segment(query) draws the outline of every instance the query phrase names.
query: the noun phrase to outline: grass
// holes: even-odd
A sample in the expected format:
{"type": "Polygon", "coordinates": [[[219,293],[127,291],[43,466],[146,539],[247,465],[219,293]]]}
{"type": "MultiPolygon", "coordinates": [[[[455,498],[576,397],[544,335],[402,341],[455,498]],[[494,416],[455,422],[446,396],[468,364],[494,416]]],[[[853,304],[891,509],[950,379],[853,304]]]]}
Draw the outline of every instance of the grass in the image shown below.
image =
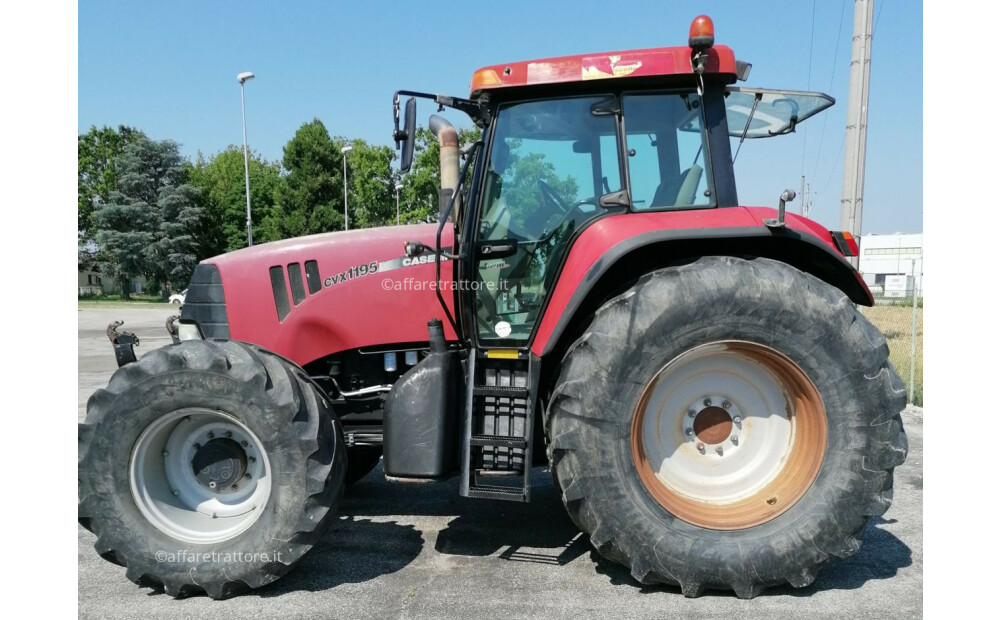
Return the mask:
{"type": "Polygon", "coordinates": [[[100,296],[92,295],[78,297],[78,309],[89,308],[112,308],[133,307],[137,308],[152,307],[162,307],[169,304],[163,301],[159,295],[132,294],[130,300],[124,300],[120,295],[104,295],[100,296]]]}
{"type": "MultiPolygon", "coordinates": [[[[892,305],[886,306],[865,307],[860,310],[886,337],[889,347],[889,359],[906,386],[908,395],[910,389],[911,339],[913,308],[892,305]]],[[[923,382],[923,309],[921,303],[917,310],[916,347],[913,396],[912,403],[919,406],[923,404],[922,394],[923,382]]]]}

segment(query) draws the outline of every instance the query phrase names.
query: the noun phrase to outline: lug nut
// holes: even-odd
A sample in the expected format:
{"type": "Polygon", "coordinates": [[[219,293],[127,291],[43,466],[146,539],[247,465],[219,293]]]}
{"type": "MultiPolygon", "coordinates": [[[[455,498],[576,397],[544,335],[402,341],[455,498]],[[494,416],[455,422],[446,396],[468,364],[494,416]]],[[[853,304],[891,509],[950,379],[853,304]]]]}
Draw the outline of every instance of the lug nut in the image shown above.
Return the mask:
{"type": "Polygon", "coordinates": [[[737,425],[740,425],[742,422],[742,417],[740,416],[735,416],[733,419],[733,423],[737,425]]]}
{"type": "Polygon", "coordinates": [[[696,446],[698,451],[702,453],[706,452],[705,451],[705,447],[703,443],[702,442],[698,442],[696,446]]]}
{"type": "Polygon", "coordinates": [[[217,485],[215,481],[211,481],[209,482],[209,486],[211,489],[215,489],[217,485]]]}
{"type": "Polygon", "coordinates": [[[215,436],[214,432],[213,431],[209,431],[206,436],[210,439],[214,438],[215,436]]]}
{"type": "Polygon", "coordinates": [[[738,445],[738,438],[736,435],[732,435],[730,439],[734,445],[738,445]]]}
{"type": "Polygon", "coordinates": [[[703,403],[706,407],[712,405],[712,402],[710,398],[706,398],[707,399],[704,399],[703,403]]]}
{"type": "Polygon", "coordinates": [[[193,447],[195,450],[199,450],[201,448],[201,444],[199,443],[195,443],[194,442],[193,447]]]}
{"type": "Polygon", "coordinates": [[[248,442],[244,440],[245,441],[241,441],[241,446],[245,448],[248,446],[248,442]]]}
{"type": "Polygon", "coordinates": [[[732,405],[732,403],[728,400],[724,400],[722,404],[722,407],[725,409],[729,409],[732,405]]]}
{"type": "Polygon", "coordinates": [[[689,409],[687,413],[688,416],[692,418],[695,417],[696,413],[697,412],[693,409],[689,409]]]}
{"type": "Polygon", "coordinates": [[[238,484],[233,484],[231,488],[233,490],[238,490],[238,484]]]}
{"type": "Polygon", "coordinates": [[[721,445],[716,447],[716,453],[721,456],[723,455],[723,449],[721,445]]]}
{"type": "Polygon", "coordinates": [[[684,430],[686,435],[690,436],[694,434],[694,432],[693,428],[688,428],[684,430]]]}
{"type": "Polygon", "coordinates": [[[251,456],[252,457],[248,457],[249,464],[250,463],[254,463],[256,462],[256,458],[251,456]]]}
{"type": "Polygon", "coordinates": [[[251,479],[251,474],[249,473],[245,473],[244,478],[245,479],[251,479]]]}
{"type": "Polygon", "coordinates": [[[226,431],[225,435],[226,435],[227,438],[231,438],[233,435],[234,434],[230,431],[226,431]]]}

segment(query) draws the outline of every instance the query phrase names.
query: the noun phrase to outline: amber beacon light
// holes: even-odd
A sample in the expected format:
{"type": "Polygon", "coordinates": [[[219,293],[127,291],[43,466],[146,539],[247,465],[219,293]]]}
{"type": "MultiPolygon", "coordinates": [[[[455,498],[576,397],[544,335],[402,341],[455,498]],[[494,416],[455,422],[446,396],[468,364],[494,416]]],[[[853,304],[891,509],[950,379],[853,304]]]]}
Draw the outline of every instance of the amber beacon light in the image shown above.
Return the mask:
{"type": "Polygon", "coordinates": [[[698,50],[712,47],[714,43],[714,24],[711,18],[706,15],[700,15],[692,21],[689,32],[689,39],[688,43],[691,48],[698,50]]]}

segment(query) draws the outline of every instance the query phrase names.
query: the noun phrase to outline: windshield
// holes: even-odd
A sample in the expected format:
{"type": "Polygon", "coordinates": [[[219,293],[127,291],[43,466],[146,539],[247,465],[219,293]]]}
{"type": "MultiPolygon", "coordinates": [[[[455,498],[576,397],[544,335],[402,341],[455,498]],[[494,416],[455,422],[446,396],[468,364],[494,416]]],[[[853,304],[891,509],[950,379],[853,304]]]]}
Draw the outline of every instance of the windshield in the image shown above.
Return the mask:
{"type": "Polygon", "coordinates": [[[517,242],[514,255],[496,259],[482,253],[477,258],[477,271],[481,284],[477,297],[477,324],[480,340],[504,340],[523,341],[528,338],[573,233],[603,210],[598,205],[600,197],[623,189],[615,117],[601,108],[616,101],[614,97],[595,96],[519,103],[502,107],[498,114],[485,180],[483,212],[479,233],[480,243],[503,240],[517,242]]]}

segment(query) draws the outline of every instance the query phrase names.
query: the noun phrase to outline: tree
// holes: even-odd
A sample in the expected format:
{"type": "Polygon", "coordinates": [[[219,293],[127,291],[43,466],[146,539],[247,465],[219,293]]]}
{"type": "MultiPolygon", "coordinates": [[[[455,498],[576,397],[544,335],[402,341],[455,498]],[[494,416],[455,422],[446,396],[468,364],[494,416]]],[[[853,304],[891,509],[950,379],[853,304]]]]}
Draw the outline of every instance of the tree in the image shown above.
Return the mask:
{"type": "Polygon", "coordinates": [[[283,167],[285,171],[284,182],[276,188],[274,209],[263,219],[262,228],[269,239],[279,239],[342,229],[344,224],[343,217],[342,155],[321,121],[316,119],[302,125],[284,148],[283,167]]]}
{"type": "Polygon", "coordinates": [[[197,189],[187,182],[187,170],[177,144],[172,141],[154,141],[142,135],[130,142],[113,161],[117,176],[116,188],[110,193],[108,202],[97,207],[94,213],[98,251],[96,259],[103,274],[120,282],[123,298],[129,299],[128,285],[132,279],[141,275],[158,282],[170,281],[179,288],[187,283],[198,259],[195,235],[201,224],[202,211],[198,204],[197,189]]]}
{"type": "Polygon", "coordinates": [[[566,205],[570,205],[577,200],[579,188],[577,182],[572,176],[558,177],[554,165],[546,160],[544,154],[529,150],[525,153],[520,152],[521,141],[517,139],[508,139],[507,143],[510,151],[507,167],[502,173],[504,181],[502,191],[512,219],[521,225],[530,217],[541,199],[539,181],[545,182],[566,205]]]}
{"type": "Polygon", "coordinates": [[[99,129],[93,125],[87,133],[78,135],[78,235],[81,245],[87,245],[93,238],[95,231],[93,212],[96,208],[108,202],[117,185],[117,171],[114,165],[114,160],[121,155],[126,146],[144,135],[140,130],[120,124],[117,129],[104,126],[99,129]]]}
{"type": "MultiPolygon", "coordinates": [[[[437,140],[428,128],[418,127],[416,134],[413,163],[410,172],[403,177],[403,188],[401,194],[403,221],[407,223],[424,222],[427,218],[436,216],[438,212],[438,199],[440,187],[440,148],[437,140]]],[[[459,144],[463,146],[471,144],[479,140],[482,132],[477,128],[459,130],[459,144]]]]}
{"type": "Polygon", "coordinates": [[[353,149],[347,154],[349,196],[348,205],[351,229],[391,225],[395,225],[395,185],[397,177],[391,167],[395,155],[389,146],[370,145],[359,139],[351,142],[353,149]]]}
{"type": "MultiPolygon", "coordinates": [[[[232,145],[206,161],[200,153],[190,170],[190,182],[200,189],[204,213],[202,229],[198,237],[201,256],[212,256],[247,246],[244,155],[241,147],[232,145]]],[[[252,216],[254,228],[254,242],[259,243],[278,239],[269,237],[264,222],[274,209],[275,195],[283,181],[278,162],[266,162],[259,154],[251,152],[249,159],[252,216]]]]}

